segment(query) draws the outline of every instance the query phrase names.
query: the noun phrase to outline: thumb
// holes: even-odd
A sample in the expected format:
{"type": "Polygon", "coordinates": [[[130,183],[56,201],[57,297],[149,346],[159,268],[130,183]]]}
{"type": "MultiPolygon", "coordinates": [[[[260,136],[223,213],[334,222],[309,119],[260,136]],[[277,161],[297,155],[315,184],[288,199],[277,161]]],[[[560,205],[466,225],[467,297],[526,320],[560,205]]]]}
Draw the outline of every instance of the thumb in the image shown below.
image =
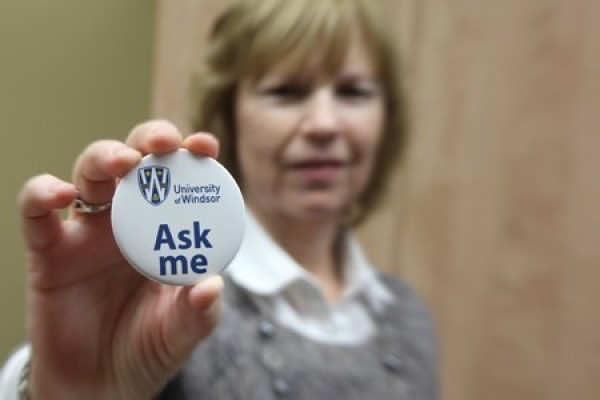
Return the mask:
{"type": "Polygon", "coordinates": [[[223,286],[223,279],[219,276],[215,276],[190,287],[183,288],[178,294],[174,310],[167,319],[165,329],[165,338],[168,345],[170,354],[175,360],[185,360],[197,343],[208,336],[216,325],[220,316],[221,306],[220,296],[223,286]]]}

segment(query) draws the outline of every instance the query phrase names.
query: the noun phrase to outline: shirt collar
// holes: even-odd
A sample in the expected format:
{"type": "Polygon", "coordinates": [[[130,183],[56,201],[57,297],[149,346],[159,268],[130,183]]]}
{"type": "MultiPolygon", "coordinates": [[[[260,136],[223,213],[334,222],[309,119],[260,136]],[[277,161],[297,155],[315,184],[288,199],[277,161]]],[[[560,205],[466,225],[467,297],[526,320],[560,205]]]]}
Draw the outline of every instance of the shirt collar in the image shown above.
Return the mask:
{"type": "MultiPolygon", "coordinates": [[[[274,296],[281,295],[285,289],[299,282],[305,282],[317,288],[317,286],[312,275],[293,259],[282,247],[278,245],[256,219],[249,210],[247,214],[245,235],[238,253],[225,271],[236,284],[255,294],[263,296],[274,296]]],[[[380,282],[374,269],[364,255],[354,235],[347,233],[344,242],[344,274],[346,281],[342,301],[363,295],[375,310],[379,310],[394,299],[390,291],[380,282]]]]}

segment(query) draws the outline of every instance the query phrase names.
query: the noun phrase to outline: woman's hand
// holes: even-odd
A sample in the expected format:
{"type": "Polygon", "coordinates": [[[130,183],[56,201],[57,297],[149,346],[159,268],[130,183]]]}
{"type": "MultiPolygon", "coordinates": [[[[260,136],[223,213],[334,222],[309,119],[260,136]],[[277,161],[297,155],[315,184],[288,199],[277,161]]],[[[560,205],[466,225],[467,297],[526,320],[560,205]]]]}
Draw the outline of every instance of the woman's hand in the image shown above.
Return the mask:
{"type": "Polygon", "coordinates": [[[111,141],[95,141],[81,153],[75,164],[72,185],[49,175],[38,176],[25,183],[19,201],[28,253],[28,328],[32,351],[30,390],[33,399],[146,399],[157,393],[177,370],[197,343],[208,335],[218,320],[221,278],[213,278],[191,287],[164,286],[141,276],[123,258],[111,234],[110,211],[93,214],[84,214],[71,210],[68,219],[62,220],[58,210],[72,205],[77,193],[88,203],[100,204],[110,201],[114,193],[117,179],[125,174],[147,153],[171,152],[181,147],[212,157],[218,154],[218,142],[209,134],[196,134],[183,139],[174,126],[164,121],[151,121],[135,127],[125,142],[111,141]]]}

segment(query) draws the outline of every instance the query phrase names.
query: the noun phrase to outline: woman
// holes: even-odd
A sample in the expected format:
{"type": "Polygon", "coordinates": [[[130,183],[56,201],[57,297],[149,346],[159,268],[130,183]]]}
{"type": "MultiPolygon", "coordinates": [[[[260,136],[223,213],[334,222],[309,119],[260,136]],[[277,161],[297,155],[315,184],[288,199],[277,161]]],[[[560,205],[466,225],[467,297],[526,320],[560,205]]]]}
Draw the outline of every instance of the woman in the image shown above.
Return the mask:
{"type": "Polygon", "coordinates": [[[370,0],[243,0],[235,3],[216,23],[194,91],[195,129],[219,133],[219,140],[203,132],[183,138],[174,126],[164,121],[150,121],[135,128],[124,143],[98,140],[83,151],[75,164],[72,184],[47,175],[33,178],[24,187],[20,201],[30,258],[28,287],[30,343],[8,362],[3,387],[16,386],[15,371],[26,371],[21,380],[31,398],[178,399],[182,398],[265,399],[284,396],[301,399],[431,399],[436,397],[435,343],[429,315],[419,299],[401,282],[376,272],[365,259],[348,229],[373,209],[403,135],[400,97],[391,43],[370,0]],[[135,166],[143,154],[169,152],[181,147],[215,158],[220,142],[222,160],[240,183],[250,216],[243,245],[224,275],[225,289],[220,297],[223,281],[218,277],[187,288],[166,287],[144,279],[124,261],[112,238],[108,213],[100,206],[89,212],[73,211],[67,221],[60,220],[56,210],[70,205],[78,198],[85,204],[105,205],[113,196],[116,179],[135,166]]]}

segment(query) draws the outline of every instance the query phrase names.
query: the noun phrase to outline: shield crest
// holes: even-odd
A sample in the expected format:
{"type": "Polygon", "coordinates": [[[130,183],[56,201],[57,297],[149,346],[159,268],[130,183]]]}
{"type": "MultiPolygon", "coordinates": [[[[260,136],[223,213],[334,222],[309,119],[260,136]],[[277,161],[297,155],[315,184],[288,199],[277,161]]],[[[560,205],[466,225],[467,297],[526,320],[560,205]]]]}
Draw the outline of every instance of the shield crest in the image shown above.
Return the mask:
{"type": "Polygon", "coordinates": [[[143,198],[152,205],[157,206],[163,203],[166,199],[169,193],[170,185],[170,172],[168,168],[161,166],[149,166],[138,169],[138,185],[143,198]]]}

